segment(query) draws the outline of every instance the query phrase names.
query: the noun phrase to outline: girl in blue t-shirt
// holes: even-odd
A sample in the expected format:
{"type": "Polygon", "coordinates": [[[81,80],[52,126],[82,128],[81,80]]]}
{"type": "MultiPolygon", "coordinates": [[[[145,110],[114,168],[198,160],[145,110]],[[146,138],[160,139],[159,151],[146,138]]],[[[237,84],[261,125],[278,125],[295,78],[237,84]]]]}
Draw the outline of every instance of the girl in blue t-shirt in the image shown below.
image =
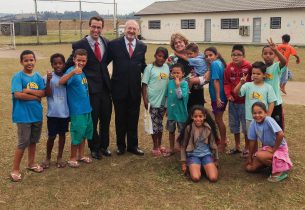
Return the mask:
{"type": "Polygon", "coordinates": [[[220,152],[224,152],[226,145],[226,127],[223,120],[223,114],[226,108],[227,101],[224,90],[224,73],[226,66],[225,61],[221,55],[215,47],[210,47],[205,50],[205,56],[206,60],[209,64],[211,73],[209,86],[209,90],[213,112],[215,116],[215,120],[220,131],[220,143],[218,146],[220,152]]]}
{"type": "Polygon", "coordinates": [[[179,138],[181,146],[181,156],[182,170],[185,174],[188,166],[191,179],[195,182],[199,181],[201,177],[201,167],[203,166],[208,179],[213,182],[217,181],[218,177],[218,151],[216,143],[216,139],[218,139],[217,128],[215,122],[211,116],[210,112],[202,106],[196,104],[191,110],[188,119],[184,128],[181,132],[179,138]]]}
{"type": "Polygon", "coordinates": [[[158,47],[154,55],[155,59],[154,63],[149,65],[145,68],[142,80],[142,93],[144,105],[147,111],[150,104],[149,110],[151,117],[152,127],[152,131],[151,135],[152,137],[153,143],[152,156],[160,156],[165,153],[166,153],[166,149],[161,145],[163,130],[163,118],[166,111],[165,104],[166,99],[165,97],[168,83],[169,75],[169,68],[167,64],[165,64],[166,60],[168,57],[168,50],[163,47],[158,47]]]}
{"type": "Polygon", "coordinates": [[[270,166],[272,167],[272,173],[268,179],[268,181],[273,182],[277,182],[282,180],[288,177],[287,171],[289,171],[292,167],[292,163],[289,157],[287,143],[285,138],[284,133],[280,127],[273,118],[267,115],[267,110],[266,105],[262,102],[255,102],[252,107],[252,111],[253,119],[250,125],[248,133],[250,154],[249,155],[246,166],[246,170],[249,172],[254,172],[263,167],[270,166]],[[261,141],[263,147],[256,152],[257,148],[257,140],[261,141]]]}

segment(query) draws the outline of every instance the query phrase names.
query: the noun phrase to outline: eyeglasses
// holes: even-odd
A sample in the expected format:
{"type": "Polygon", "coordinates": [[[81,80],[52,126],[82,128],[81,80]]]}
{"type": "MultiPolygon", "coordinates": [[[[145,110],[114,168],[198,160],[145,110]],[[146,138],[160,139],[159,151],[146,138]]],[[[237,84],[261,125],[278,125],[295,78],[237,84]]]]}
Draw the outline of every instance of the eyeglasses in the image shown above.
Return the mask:
{"type": "Polygon", "coordinates": [[[239,57],[243,56],[243,54],[231,54],[232,57],[239,57]]]}
{"type": "Polygon", "coordinates": [[[91,25],[90,27],[93,29],[102,30],[102,27],[91,25]]]}

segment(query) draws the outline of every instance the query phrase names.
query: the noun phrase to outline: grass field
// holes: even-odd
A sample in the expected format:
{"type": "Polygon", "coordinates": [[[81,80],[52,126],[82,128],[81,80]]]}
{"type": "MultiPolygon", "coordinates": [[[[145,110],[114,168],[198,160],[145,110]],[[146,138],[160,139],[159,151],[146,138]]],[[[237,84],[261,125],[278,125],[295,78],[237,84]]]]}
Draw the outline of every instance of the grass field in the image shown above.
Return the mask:
{"type": "MultiPolygon", "coordinates": [[[[25,170],[26,162],[26,155],[22,164],[24,180],[20,183],[12,183],[8,177],[11,168],[14,151],[17,139],[16,127],[11,120],[11,112],[12,106],[10,88],[10,81],[13,74],[21,68],[18,58],[0,58],[0,75],[1,83],[0,90],[1,98],[0,107],[1,115],[0,120],[1,126],[0,157],[0,209],[299,209],[305,209],[305,176],[304,129],[304,107],[295,105],[285,105],[286,123],[286,134],[294,167],[287,180],[276,184],[267,182],[268,173],[264,172],[259,174],[248,174],[242,168],[243,160],[237,156],[230,156],[222,154],[220,158],[220,174],[219,181],[213,184],[204,179],[198,183],[193,183],[180,173],[179,155],[168,158],[154,158],[149,154],[152,146],[150,137],[143,132],[142,114],[139,123],[139,145],[146,153],[144,157],[139,157],[128,154],[119,157],[114,154],[109,158],[105,158],[90,165],[83,165],[78,169],[67,168],[58,170],[53,164],[51,168],[40,174],[35,174],[25,170]]],[[[67,57],[71,50],[71,45],[51,45],[47,46],[20,46],[17,50],[32,49],[42,57],[37,62],[37,70],[44,75],[49,66],[49,57],[52,53],[61,52],[67,57]]],[[[43,160],[45,153],[46,133],[44,121],[43,134],[37,152],[36,160],[39,162],[43,160]]],[[[247,58],[252,61],[259,59],[261,47],[246,47],[247,58]]],[[[305,81],[305,76],[302,75],[302,69],[291,62],[291,67],[294,71],[296,80],[305,81]]],[[[110,134],[111,138],[110,150],[115,151],[115,135],[114,124],[112,119],[110,134]]],[[[157,45],[148,45],[147,61],[151,62],[153,53],[157,45]]],[[[230,46],[219,46],[219,50],[227,59],[230,51],[230,46]]],[[[70,139],[68,134],[68,140],[65,148],[64,157],[68,160],[70,147],[69,145],[70,139]]],[[[298,49],[302,57],[305,57],[305,49],[298,49]]],[[[164,135],[164,144],[167,145],[168,134],[164,135]]],[[[46,110],[46,103],[43,99],[44,113],[46,110]]],[[[56,145],[52,157],[56,157],[56,145]]],[[[203,49],[207,45],[202,45],[199,49],[203,49]]],[[[233,141],[232,135],[230,135],[231,145],[233,141]]]]}

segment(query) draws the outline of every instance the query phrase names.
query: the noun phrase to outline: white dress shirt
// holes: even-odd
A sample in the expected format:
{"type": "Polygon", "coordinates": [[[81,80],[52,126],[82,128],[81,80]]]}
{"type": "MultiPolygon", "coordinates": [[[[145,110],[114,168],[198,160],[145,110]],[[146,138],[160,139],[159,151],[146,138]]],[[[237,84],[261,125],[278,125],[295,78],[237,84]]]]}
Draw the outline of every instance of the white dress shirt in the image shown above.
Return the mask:
{"type": "MultiPolygon", "coordinates": [[[[124,36],[125,43],[128,53],[129,51],[129,43],[128,39],[124,36]]],[[[131,46],[133,50],[133,52],[134,52],[136,45],[136,39],[132,39],[134,40],[130,43],[132,43],[132,46],[131,46]]]]}

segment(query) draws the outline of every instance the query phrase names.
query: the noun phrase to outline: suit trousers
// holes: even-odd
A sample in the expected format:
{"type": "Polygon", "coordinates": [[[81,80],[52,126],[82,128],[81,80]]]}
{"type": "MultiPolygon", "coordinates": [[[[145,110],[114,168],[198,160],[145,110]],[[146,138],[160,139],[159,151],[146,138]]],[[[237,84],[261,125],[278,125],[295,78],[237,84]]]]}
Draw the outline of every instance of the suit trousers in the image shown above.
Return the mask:
{"type": "Polygon", "coordinates": [[[117,141],[117,145],[118,149],[125,150],[126,148],[126,144],[125,139],[127,134],[127,149],[133,149],[137,147],[138,147],[138,124],[140,108],[141,99],[140,98],[136,99],[127,98],[125,99],[121,99],[113,100],[115,113],[115,121],[117,141]]]}
{"type": "Polygon", "coordinates": [[[88,141],[88,144],[91,151],[98,151],[101,149],[107,149],[109,145],[109,128],[111,119],[112,109],[112,100],[109,93],[108,93],[104,91],[103,92],[92,94],[89,95],[92,108],[92,114],[91,112],[93,124],[93,137],[91,141],[88,141]]]}

